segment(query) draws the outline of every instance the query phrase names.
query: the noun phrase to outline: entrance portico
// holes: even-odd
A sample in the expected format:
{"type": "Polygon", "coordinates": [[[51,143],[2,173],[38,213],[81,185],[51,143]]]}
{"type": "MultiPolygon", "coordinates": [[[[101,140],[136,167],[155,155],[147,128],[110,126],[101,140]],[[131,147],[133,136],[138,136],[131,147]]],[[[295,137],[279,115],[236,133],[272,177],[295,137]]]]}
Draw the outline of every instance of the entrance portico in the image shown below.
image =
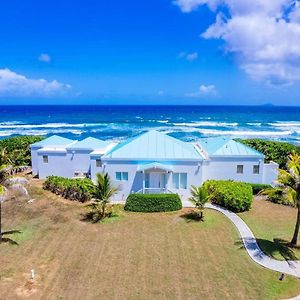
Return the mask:
{"type": "Polygon", "coordinates": [[[142,189],[137,192],[140,193],[147,194],[149,193],[153,194],[154,193],[171,193],[171,192],[168,188],[169,179],[170,175],[172,172],[172,166],[163,164],[157,162],[153,163],[152,163],[141,165],[140,164],[137,171],[142,173],[143,175],[142,185],[142,189]]]}

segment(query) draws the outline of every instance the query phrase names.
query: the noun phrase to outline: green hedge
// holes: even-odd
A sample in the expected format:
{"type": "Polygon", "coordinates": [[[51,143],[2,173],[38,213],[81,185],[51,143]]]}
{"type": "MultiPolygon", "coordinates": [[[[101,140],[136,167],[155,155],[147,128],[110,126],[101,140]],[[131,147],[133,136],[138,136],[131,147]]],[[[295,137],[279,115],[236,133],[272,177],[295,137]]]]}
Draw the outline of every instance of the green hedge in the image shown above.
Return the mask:
{"type": "Polygon", "coordinates": [[[284,142],[271,141],[259,139],[239,139],[238,141],[259,151],[265,155],[265,162],[268,162],[273,161],[277,163],[278,163],[280,168],[286,169],[287,159],[288,161],[288,156],[293,152],[300,153],[300,147],[284,142]]]}
{"type": "Polygon", "coordinates": [[[234,212],[241,212],[246,211],[250,209],[253,201],[252,188],[250,184],[242,182],[238,182],[221,180],[209,180],[204,183],[204,186],[209,194],[209,200],[213,203],[219,205],[228,209],[234,212]]]}
{"type": "Polygon", "coordinates": [[[91,180],[86,178],[82,179],[70,179],[62,177],[56,176],[50,176],[44,181],[43,188],[63,197],[72,200],[81,202],[85,202],[91,200],[94,188],[94,186],[91,180]]]}
{"type": "Polygon", "coordinates": [[[182,204],[180,198],[177,194],[130,194],[127,199],[124,209],[128,211],[141,212],[157,212],[174,211],[182,209],[182,204]]]}
{"type": "Polygon", "coordinates": [[[0,165],[7,164],[11,164],[14,166],[27,166],[31,165],[31,160],[30,145],[43,139],[43,137],[39,136],[18,136],[14,137],[11,137],[0,140],[0,153],[4,148],[4,156],[0,155],[0,165]]]}
{"type": "Polygon", "coordinates": [[[249,184],[252,186],[253,194],[254,195],[256,195],[261,191],[265,189],[267,189],[271,188],[271,185],[265,184],[249,184]]]}

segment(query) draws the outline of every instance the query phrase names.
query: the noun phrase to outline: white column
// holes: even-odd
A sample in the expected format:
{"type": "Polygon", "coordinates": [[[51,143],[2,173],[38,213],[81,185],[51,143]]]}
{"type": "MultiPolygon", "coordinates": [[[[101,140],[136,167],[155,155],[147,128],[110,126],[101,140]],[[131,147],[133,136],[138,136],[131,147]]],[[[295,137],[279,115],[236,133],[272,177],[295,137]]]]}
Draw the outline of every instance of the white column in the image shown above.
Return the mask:
{"type": "Polygon", "coordinates": [[[145,191],[145,173],[146,172],[142,171],[143,177],[143,195],[145,191]]]}

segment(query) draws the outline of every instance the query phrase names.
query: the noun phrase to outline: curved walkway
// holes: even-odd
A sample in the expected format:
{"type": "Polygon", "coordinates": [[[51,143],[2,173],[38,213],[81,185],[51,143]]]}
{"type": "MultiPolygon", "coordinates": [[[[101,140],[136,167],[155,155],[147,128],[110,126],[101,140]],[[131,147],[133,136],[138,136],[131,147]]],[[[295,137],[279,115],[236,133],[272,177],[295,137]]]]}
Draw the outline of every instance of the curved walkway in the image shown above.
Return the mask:
{"type": "Polygon", "coordinates": [[[237,229],[239,233],[247,251],[252,260],[264,267],[278,272],[288,274],[300,278],[300,261],[294,261],[288,260],[284,261],[280,261],[272,258],[263,253],[256,241],[255,237],[250,229],[242,219],[238,215],[223,208],[209,203],[205,205],[206,208],[213,209],[223,214],[230,219],[237,229]]]}

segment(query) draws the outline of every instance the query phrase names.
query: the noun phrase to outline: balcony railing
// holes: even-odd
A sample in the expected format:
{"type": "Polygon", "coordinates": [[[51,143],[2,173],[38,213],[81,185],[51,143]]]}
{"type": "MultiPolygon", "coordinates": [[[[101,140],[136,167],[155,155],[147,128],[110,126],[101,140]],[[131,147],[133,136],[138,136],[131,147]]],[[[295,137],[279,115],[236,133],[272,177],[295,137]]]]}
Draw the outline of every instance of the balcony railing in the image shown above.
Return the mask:
{"type": "Polygon", "coordinates": [[[170,194],[173,192],[166,188],[143,188],[145,189],[141,189],[135,193],[146,194],[170,194]]]}

